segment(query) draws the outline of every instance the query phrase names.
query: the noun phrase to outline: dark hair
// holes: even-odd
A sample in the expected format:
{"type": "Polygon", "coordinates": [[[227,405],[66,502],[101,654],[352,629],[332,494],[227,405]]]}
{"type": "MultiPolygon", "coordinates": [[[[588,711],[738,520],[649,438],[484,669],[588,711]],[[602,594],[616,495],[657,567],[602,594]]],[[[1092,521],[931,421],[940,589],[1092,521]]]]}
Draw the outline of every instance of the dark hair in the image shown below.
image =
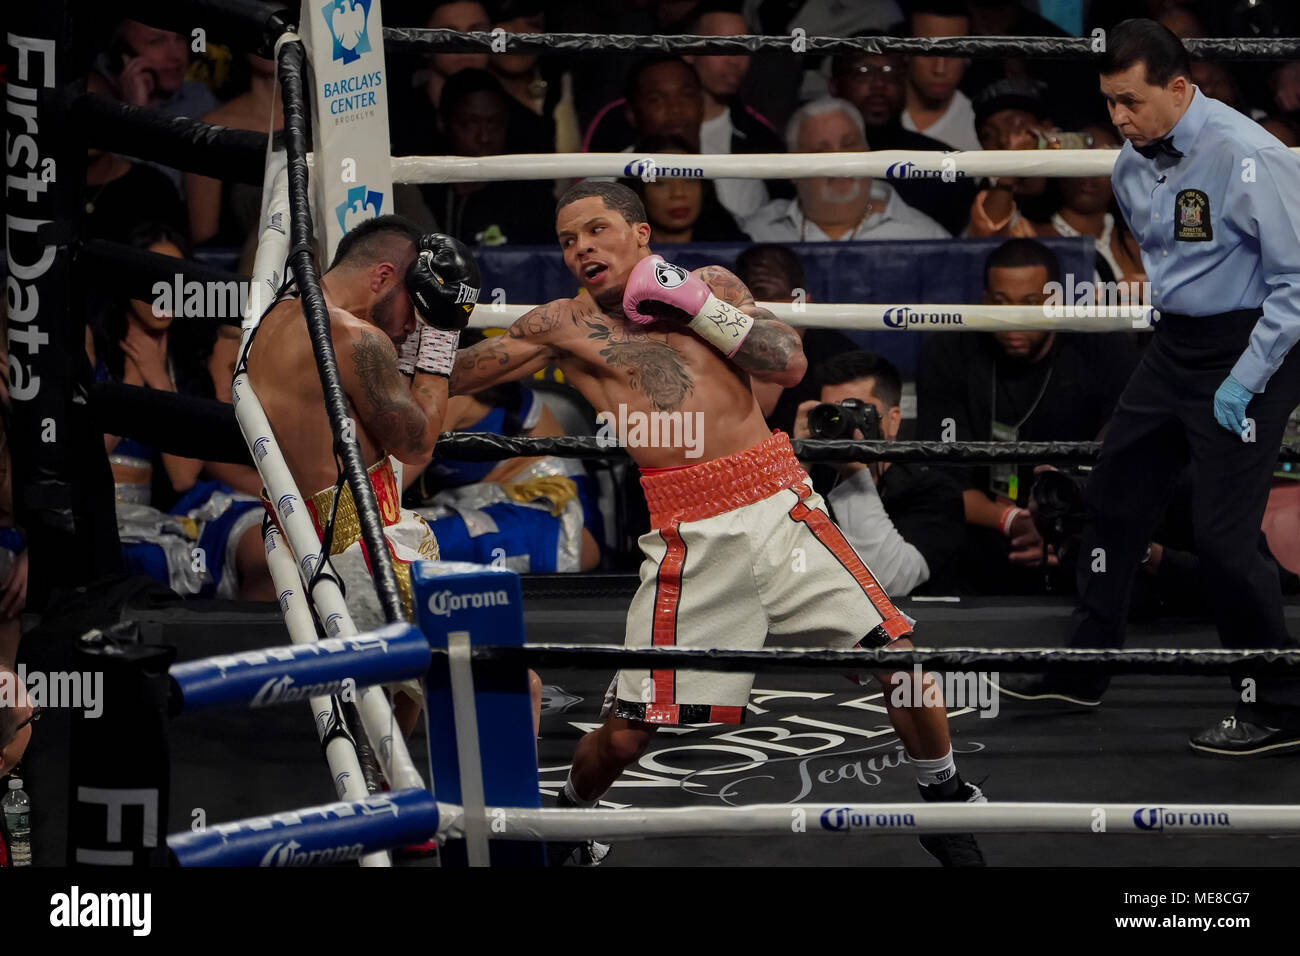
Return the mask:
{"type": "Polygon", "coordinates": [[[688,16],[683,25],[683,32],[689,35],[698,33],[699,25],[703,17],[709,14],[719,13],[735,15],[744,17],[742,0],[703,0],[698,3],[688,16]]]}
{"type": "Polygon", "coordinates": [[[900,373],[895,365],[883,356],[864,350],[854,350],[835,355],[820,366],[815,373],[818,386],[836,385],[857,380],[871,378],[875,380],[872,390],[878,398],[883,401],[887,408],[897,407],[901,404],[902,384],[900,373]]]}
{"type": "Polygon", "coordinates": [[[988,287],[990,269],[997,268],[1042,267],[1048,272],[1048,281],[1060,282],[1061,270],[1059,262],[1054,252],[1042,243],[1032,238],[1016,238],[1003,243],[991,252],[984,263],[984,286],[988,287]]]}
{"type": "Polygon", "coordinates": [[[790,290],[806,287],[805,276],[801,261],[795,252],[786,246],[773,243],[763,243],[753,245],[741,252],[735,261],[733,272],[748,286],[756,270],[764,268],[777,272],[786,279],[790,290]]]}
{"type": "Polygon", "coordinates": [[[415,244],[423,237],[423,230],[412,221],[404,217],[390,214],[371,218],[358,225],[344,235],[337,246],[330,270],[345,264],[352,266],[366,266],[385,261],[394,261],[394,265],[403,265],[406,259],[413,257],[415,244]]]}
{"type": "Polygon", "coordinates": [[[445,123],[452,111],[471,95],[483,92],[496,94],[508,103],[508,95],[495,75],[486,70],[471,68],[461,70],[453,74],[446,80],[439,99],[438,110],[445,123]]]}
{"type": "MultiPolygon", "coordinates": [[[[168,357],[176,374],[178,390],[187,394],[202,393],[211,389],[203,389],[203,380],[207,378],[204,363],[216,338],[216,324],[192,319],[183,319],[173,323],[168,332],[168,357]]],[[[130,298],[124,295],[114,295],[102,301],[98,319],[91,324],[97,360],[102,362],[110,377],[118,382],[124,377],[125,356],[120,343],[126,336],[130,298]]],[[[127,236],[127,244],[135,249],[147,251],[154,244],[166,241],[177,247],[184,260],[190,256],[189,240],[172,225],[156,221],[145,221],[134,227],[127,236]]]]}
{"type": "MultiPolygon", "coordinates": [[[[702,189],[699,215],[691,229],[691,241],[698,242],[743,240],[746,236],[740,229],[734,218],[718,200],[714,184],[710,179],[699,179],[702,189]]],[[[689,155],[696,151],[682,136],[656,134],[639,139],[632,149],[636,155],[679,152],[689,155]]],[[[644,204],[646,183],[638,177],[630,177],[619,180],[633,191],[644,204]]]]}
{"type": "Polygon", "coordinates": [[[555,210],[557,215],[566,206],[585,198],[598,197],[602,199],[606,207],[622,216],[629,225],[648,222],[644,206],[639,196],[631,189],[624,185],[613,182],[587,179],[577,183],[564,192],[558,201],[555,210]]]}
{"type": "Polygon", "coordinates": [[[1106,76],[1125,71],[1138,62],[1144,63],[1147,84],[1164,87],[1177,76],[1191,77],[1190,57],[1181,40],[1170,30],[1156,21],[1148,19],[1127,19],[1109,31],[1106,40],[1106,50],[1099,62],[1099,74],[1106,76]]]}
{"type": "Polygon", "coordinates": [[[912,18],[918,15],[926,15],[955,18],[959,17],[969,19],[969,11],[964,0],[912,0],[906,3],[905,21],[910,33],[912,29],[912,18]]]}
{"type": "Polygon", "coordinates": [[[641,76],[650,69],[666,63],[678,63],[696,77],[694,68],[680,56],[668,54],[655,54],[641,60],[634,64],[627,75],[624,85],[624,97],[629,105],[635,101],[641,76]]]}

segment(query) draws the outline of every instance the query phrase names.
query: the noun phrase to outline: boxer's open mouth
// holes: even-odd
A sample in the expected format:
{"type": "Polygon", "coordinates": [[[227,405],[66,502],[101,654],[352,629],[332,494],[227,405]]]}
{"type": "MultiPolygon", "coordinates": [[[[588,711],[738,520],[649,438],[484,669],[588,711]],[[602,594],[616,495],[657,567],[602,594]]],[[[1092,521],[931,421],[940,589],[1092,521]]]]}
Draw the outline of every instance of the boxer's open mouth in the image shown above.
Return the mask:
{"type": "Polygon", "coordinates": [[[609,269],[605,263],[593,262],[583,266],[583,276],[589,281],[595,281],[609,269]]]}

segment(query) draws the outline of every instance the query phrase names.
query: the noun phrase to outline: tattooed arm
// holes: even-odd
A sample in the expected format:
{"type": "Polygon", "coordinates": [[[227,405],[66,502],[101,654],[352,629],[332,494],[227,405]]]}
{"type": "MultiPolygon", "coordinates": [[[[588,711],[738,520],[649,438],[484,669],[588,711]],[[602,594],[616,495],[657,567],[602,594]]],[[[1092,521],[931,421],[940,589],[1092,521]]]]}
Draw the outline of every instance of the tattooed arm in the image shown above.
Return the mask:
{"type": "Polygon", "coordinates": [[[807,367],[800,338],[793,328],[777,320],[769,310],[757,306],[751,293],[740,279],[727,269],[717,266],[707,266],[692,273],[707,282],[716,297],[735,306],[756,320],[740,349],[730,360],[759,381],[775,383],[785,388],[800,384],[807,367]]]}
{"type": "Polygon", "coordinates": [[[490,386],[527,377],[551,363],[555,357],[555,351],[549,343],[550,333],[563,321],[571,320],[570,300],[556,300],[522,315],[503,335],[485,339],[469,348],[458,351],[450,382],[450,394],[455,395],[472,394],[490,386]]]}
{"type": "Polygon", "coordinates": [[[396,350],[390,340],[381,333],[348,326],[345,337],[336,321],[334,328],[336,351],[343,387],[366,431],[388,452],[407,465],[427,465],[441,429],[447,402],[447,379],[441,376],[417,372],[412,382],[398,371],[396,350]]]}

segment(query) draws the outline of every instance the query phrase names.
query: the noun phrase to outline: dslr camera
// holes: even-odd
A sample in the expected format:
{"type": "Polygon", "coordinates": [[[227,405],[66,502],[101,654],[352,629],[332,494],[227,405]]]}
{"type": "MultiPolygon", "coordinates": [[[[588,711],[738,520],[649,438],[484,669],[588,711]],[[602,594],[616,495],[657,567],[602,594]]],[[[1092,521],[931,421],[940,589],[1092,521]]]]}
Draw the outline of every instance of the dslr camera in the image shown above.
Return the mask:
{"type": "Polygon", "coordinates": [[[881,440],[883,436],[881,431],[879,413],[873,404],[857,399],[850,398],[838,403],[821,403],[810,410],[807,419],[810,436],[817,439],[842,439],[851,438],[855,430],[860,431],[864,440],[881,440]]]}

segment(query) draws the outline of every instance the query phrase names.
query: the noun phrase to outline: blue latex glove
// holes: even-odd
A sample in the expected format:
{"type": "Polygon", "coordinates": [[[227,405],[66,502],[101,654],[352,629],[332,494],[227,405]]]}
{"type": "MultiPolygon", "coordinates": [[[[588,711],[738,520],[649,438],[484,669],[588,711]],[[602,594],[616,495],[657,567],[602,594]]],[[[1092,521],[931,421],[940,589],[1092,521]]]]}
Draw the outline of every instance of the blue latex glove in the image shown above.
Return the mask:
{"type": "Polygon", "coordinates": [[[1214,398],[1214,413],[1216,421],[1227,430],[1239,436],[1244,432],[1247,407],[1254,394],[1230,374],[1216,391],[1214,398]]]}

